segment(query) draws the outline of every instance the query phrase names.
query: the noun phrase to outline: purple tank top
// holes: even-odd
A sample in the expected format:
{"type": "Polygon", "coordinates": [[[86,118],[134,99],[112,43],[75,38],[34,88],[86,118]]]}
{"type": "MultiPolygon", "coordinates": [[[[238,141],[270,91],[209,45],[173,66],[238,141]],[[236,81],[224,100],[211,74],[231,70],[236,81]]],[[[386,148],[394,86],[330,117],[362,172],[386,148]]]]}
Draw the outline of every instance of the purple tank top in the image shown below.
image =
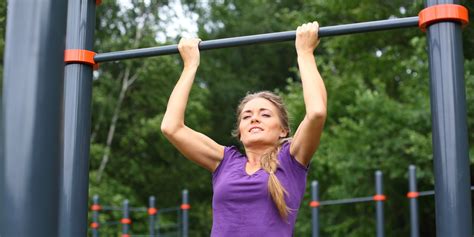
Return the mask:
{"type": "Polygon", "coordinates": [[[212,178],[213,188],[213,223],[211,237],[287,237],[292,236],[295,223],[299,207],[305,192],[307,169],[292,157],[289,150],[291,144],[288,142],[283,144],[278,155],[279,166],[275,174],[288,193],[286,200],[286,204],[291,210],[287,220],[282,219],[268,191],[268,182],[269,174],[265,171],[261,169],[250,175],[246,174],[245,167],[247,160],[246,156],[240,152],[235,146],[225,147],[223,159],[213,174],[212,178]]]}

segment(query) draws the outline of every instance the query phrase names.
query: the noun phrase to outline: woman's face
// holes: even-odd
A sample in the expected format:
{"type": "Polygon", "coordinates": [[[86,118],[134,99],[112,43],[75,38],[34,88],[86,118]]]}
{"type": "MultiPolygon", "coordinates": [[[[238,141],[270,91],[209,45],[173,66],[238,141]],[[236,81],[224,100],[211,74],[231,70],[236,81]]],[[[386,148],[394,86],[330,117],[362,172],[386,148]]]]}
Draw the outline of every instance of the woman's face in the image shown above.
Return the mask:
{"type": "Polygon", "coordinates": [[[240,121],[239,125],[240,139],[244,146],[248,147],[256,144],[271,145],[273,146],[277,144],[280,137],[286,137],[287,131],[282,127],[278,109],[273,103],[263,98],[255,98],[246,103],[240,115],[240,121]]]}

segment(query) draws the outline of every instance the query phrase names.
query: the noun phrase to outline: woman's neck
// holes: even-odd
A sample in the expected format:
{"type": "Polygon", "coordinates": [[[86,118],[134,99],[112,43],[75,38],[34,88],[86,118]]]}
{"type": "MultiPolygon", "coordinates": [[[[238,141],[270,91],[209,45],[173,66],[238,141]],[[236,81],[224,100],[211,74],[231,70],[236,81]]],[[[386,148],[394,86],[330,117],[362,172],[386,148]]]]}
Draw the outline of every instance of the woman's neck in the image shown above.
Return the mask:
{"type": "Polygon", "coordinates": [[[261,146],[257,147],[245,147],[245,150],[248,161],[251,165],[259,165],[260,163],[260,158],[265,154],[271,151],[271,150],[275,148],[272,146],[261,146]]]}

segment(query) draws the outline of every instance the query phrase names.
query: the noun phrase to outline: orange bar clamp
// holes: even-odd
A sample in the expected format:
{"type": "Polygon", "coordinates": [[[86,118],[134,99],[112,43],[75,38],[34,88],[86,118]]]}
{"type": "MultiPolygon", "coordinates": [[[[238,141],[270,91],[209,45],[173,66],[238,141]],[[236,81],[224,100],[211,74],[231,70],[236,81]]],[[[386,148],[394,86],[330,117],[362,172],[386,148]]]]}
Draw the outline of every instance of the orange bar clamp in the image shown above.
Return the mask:
{"type": "Polygon", "coordinates": [[[310,207],[315,208],[320,206],[320,203],[317,201],[311,201],[309,205],[310,207]]]}
{"type": "Polygon", "coordinates": [[[407,198],[415,198],[419,197],[419,192],[408,192],[407,194],[407,198]]]}
{"type": "Polygon", "coordinates": [[[101,206],[97,204],[93,204],[91,207],[91,210],[94,211],[100,211],[101,210],[101,206]]]}
{"type": "Polygon", "coordinates": [[[65,54],[64,61],[67,63],[79,63],[91,65],[96,69],[98,68],[98,64],[94,61],[94,57],[96,53],[92,51],[80,49],[67,49],[65,50],[65,54]]]}
{"type": "Polygon", "coordinates": [[[382,194],[377,194],[379,195],[374,195],[373,198],[374,201],[384,201],[386,200],[386,196],[382,194]]]}
{"type": "Polygon", "coordinates": [[[190,209],[191,206],[188,204],[182,204],[181,207],[182,210],[186,210],[190,209]]]}
{"type": "Polygon", "coordinates": [[[151,215],[155,215],[157,213],[157,209],[155,208],[148,208],[148,214],[151,215]]]}
{"type": "Polygon", "coordinates": [[[445,21],[457,21],[461,23],[464,28],[469,22],[468,10],[464,6],[455,4],[440,4],[436,5],[423,9],[419,14],[419,28],[425,33],[427,27],[431,24],[436,22],[445,21]]]}
{"type": "Polygon", "coordinates": [[[123,224],[131,224],[131,219],[127,218],[122,218],[120,222],[123,224]]]}
{"type": "Polygon", "coordinates": [[[100,225],[96,222],[92,222],[90,226],[90,227],[94,229],[98,229],[100,225]]]}

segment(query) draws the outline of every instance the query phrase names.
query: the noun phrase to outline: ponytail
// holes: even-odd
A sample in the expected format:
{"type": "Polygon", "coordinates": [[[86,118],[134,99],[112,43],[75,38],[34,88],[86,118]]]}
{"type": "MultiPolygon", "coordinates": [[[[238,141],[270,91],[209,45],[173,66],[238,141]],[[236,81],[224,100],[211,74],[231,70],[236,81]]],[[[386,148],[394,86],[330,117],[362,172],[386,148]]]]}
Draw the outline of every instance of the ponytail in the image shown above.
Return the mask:
{"type": "Polygon", "coordinates": [[[275,174],[278,167],[278,160],[277,155],[281,148],[281,144],[270,152],[265,154],[261,157],[260,164],[262,168],[269,174],[268,185],[268,189],[273,201],[277,208],[281,217],[286,220],[290,211],[286,203],[285,198],[288,194],[288,193],[282,185],[275,174]]]}

